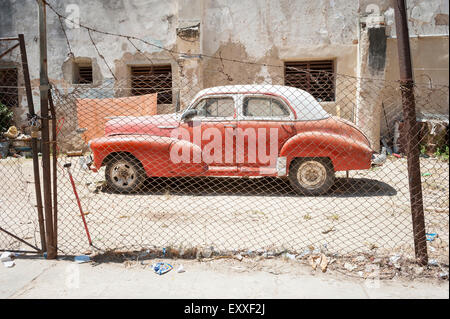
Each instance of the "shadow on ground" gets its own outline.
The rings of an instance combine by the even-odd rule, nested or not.
[[[147,180],[140,191],[131,195],[162,195],[166,194],[184,196],[275,196],[300,197],[304,195],[296,193],[289,183],[288,180],[274,177],[252,178],[208,177],[152,177]],[[383,196],[394,196],[398,193],[393,187],[383,182],[377,180],[362,178],[337,178],[335,183],[327,194],[322,195],[322,197],[360,197]],[[105,187],[102,191],[108,193],[114,193]]]

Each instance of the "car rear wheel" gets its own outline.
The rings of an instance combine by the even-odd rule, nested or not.
[[[289,180],[291,185],[298,193],[309,196],[314,196],[326,193],[334,183],[335,179],[334,170],[331,161],[327,158],[299,158],[292,163],[289,172]]]
[[[106,166],[105,175],[108,187],[116,192],[125,193],[134,192],[140,188],[145,180],[146,175],[141,163],[137,159],[130,155],[124,154],[119,154],[107,162]]]

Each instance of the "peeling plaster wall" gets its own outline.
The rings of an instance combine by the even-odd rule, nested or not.
[[[139,37],[152,44],[177,51],[194,54],[190,58],[174,56],[157,47],[134,41],[141,53],[126,39],[92,33],[93,40],[118,79],[118,87],[129,82],[129,66],[156,63],[172,64],[175,101],[179,101],[180,107],[185,107],[197,90],[215,85],[257,83],[284,84],[283,61],[322,59],[334,59],[336,73],[352,76],[358,76],[365,72],[361,55],[360,28],[359,19],[369,16],[382,18],[386,29],[387,43],[384,69],[381,62],[377,75],[379,79],[398,80],[394,16],[391,0],[319,0],[315,1],[305,0],[254,0],[250,1],[234,0],[117,0],[101,1],[79,0],[49,1],[61,13],[73,18],[78,12],[81,23],[105,31]],[[436,83],[448,84],[448,21],[449,7],[448,0],[408,0],[407,4],[416,81],[428,76]],[[39,85],[38,15],[36,1],[22,0],[0,1],[0,37],[15,36],[19,33],[25,34],[31,76],[33,85]],[[49,9],[47,13],[49,75],[51,81],[67,92],[71,89],[71,66],[72,60],[60,22]],[[94,69],[94,84],[110,81],[112,77],[104,60],[98,55],[85,30],[63,22],[75,58],[91,58]],[[346,103],[349,98],[357,100],[357,90],[350,92],[339,79],[336,83],[336,102],[324,103],[324,108],[331,113],[351,119],[355,116],[355,103]],[[177,28],[200,23],[199,37],[192,39],[183,39],[177,36]],[[222,60],[195,57],[196,53],[259,63],[268,66],[234,63]],[[17,118],[25,119],[26,105],[23,101],[22,106],[16,113]],[[163,104],[157,112],[172,112],[176,106]],[[35,96],[36,109],[39,110],[38,96]],[[9,61],[7,55],[2,60]]]

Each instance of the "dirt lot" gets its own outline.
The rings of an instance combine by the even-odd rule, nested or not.
[[[405,259],[413,258],[413,243],[406,163],[406,159],[389,158],[383,166],[364,171],[351,171],[348,180],[344,173],[339,173],[336,184],[328,195],[316,197],[297,196],[286,181],[273,178],[206,178],[150,179],[141,193],[128,195],[111,193],[103,186],[104,172],[95,173],[82,170],[77,157],[60,159],[58,192],[59,202],[59,248],[61,254],[77,254],[90,249],[68,176],[61,164],[72,162],[74,176],[94,246],[102,250],[176,249],[181,255],[196,247],[196,254],[210,255],[233,254],[240,252],[263,254],[279,254],[286,252],[302,257],[316,249],[335,257],[356,256],[362,254],[373,257],[400,255]],[[3,228],[8,229],[33,243],[38,242],[34,205],[32,160],[7,159],[0,162],[0,173],[3,178],[0,189],[2,213],[1,222]],[[427,233],[437,233],[438,237],[429,243],[429,256],[448,268],[449,175],[448,163],[432,158],[421,158],[421,166]],[[3,234],[0,238],[9,249],[21,247],[18,242]]]

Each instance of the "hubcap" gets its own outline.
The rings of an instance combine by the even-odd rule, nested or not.
[[[110,176],[112,181],[114,185],[122,188],[128,188],[132,186],[136,180],[136,172],[133,165],[129,164],[131,163],[121,161],[116,163],[112,168],[110,172]]]
[[[323,164],[315,161],[307,161],[302,163],[299,168],[297,174],[297,179],[301,186],[307,189],[316,189],[321,187],[324,183],[326,179],[326,169]]]

